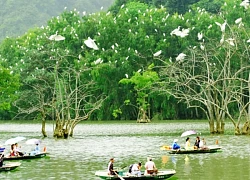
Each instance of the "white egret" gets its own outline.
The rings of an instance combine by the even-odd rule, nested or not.
[[[238,24],[242,22],[242,18],[239,18],[235,20],[235,23]]]
[[[95,65],[102,63],[104,61],[100,58],[99,58],[95,61],[94,62]]]
[[[56,30],[56,34],[50,36],[49,39],[50,40],[58,41],[65,40],[65,37],[62,36],[57,34],[59,32],[57,31]]]
[[[198,35],[198,40],[201,40],[203,36],[203,34],[202,33],[198,33],[197,37]]]
[[[170,33],[171,37],[173,34],[182,38],[188,36],[189,30],[190,29],[185,29],[183,28],[180,32],[180,26],[177,26],[179,27],[175,29]]]
[[[128,74],[125,74],[126,78],[128,78]]]
[[[222,32],[225,32],[225,30],[227,22],[226,21],[222,24],[221,24],[217,22],[214,22],[219,26],[220,26]]]
[[[155,53],[152,55],[155,57],[159,56],[162,52],[162,50],[160,50]]]
[[[241,6],[242,6],[246,9],[248,9],[249,5],[249,0],[245,0],[241,2],[240,5]]]
[[[247,43],[250,43],[250,39],[249,40],[248,38]]]
[[[231,46],[235,46],[234,41],[234,39],[232,38],[230,38],[225,41],[228,42]]]
[[[169,60],[170,63],[172,63],[172,57],[170,57]]]
[[[95,50],[98,50],[99,49],[94,41],[96,40],[94,40],[89,37],[88,38],[88,39],[84,41],[84,42],[86,46]]]
[[[205,48],[201,43],[200,46],[201,50],[203,50],[204,52]]]
[[[176,61],[180,61],[184,60],[184,59],[186,56],[186,54],[182,53],[181,53],[176,57]]]

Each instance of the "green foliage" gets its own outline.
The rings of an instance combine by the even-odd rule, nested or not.
[[[13,74],[13,71],[8,70],[5,68],[1,66],[0,67],[0,105],[0,110],[8,110],[11,108],[11,104],[17,97],[16,91],[17,91],[20,85],[19,80],[19,76]]]
[[[65,96],[69,93],[67,88],[59,90],[59,86],[68,85],[73,88],[78,72],[80,75],[81,83],[94,82],[98,89],[94,92],[95,96],[108,96],[100,110],[91,115],[91,119],[137,119],[138,107],[142,106],[146,109],[150,106],[150,114],[161,119],[186,118],[198,118],[192,110],[186,110],[186,105],[178,102],[174,97],[167,94],[160,94],[152,91],[155,81],[166,81],[170,80],[159,73],[162,66],[167,64],[170,68],[175,61],[179,53],[185,53],[191,56],[189,49],[195,49],[200,50],[201,45],[213,46],[212,42],[219,41],[222,36],[220,29],[214,22],[223,23],[226,18],[232,29],[237,31],[243,37],[243,30],[232,24],[239,17],[249,18],[249,12],[238,5],[233,9],[233,2],[227,1],[227,5],[223,4],[220,10],[230,12],[226,15],[212,14],[198,7],[200,4],[192,4],[197,1],[147,1],[139,0],[135,1],[117,0],[108,13],[103,11],[83,16],[76,10],[65,10],[60,15],[49,20],[47,26],[31,29],[21,37],[15,38],[6,38],[0,47],[1,63],[5,68],[12,67],[13,72],[21,75],[23,84],[19,93],[25,95],[29,93],[35,104],[37,100],[37,94],[30,90],[30,86],[39,88],[47,101],[51,103],[55,94],[54,89]],[[169,34],[179,26],[183,29],[189,29],[188,37],[180,37]],[[89,37],[94,39],[99,49],[94,51],[83,43]],[[65,41],[50,41],[48,37],[57,33],[65,37]],[[236,55],[231,61],[236,70],[240,65],[237,61]],[[219,47],[216,54],[225,57],[223,48]],[[39,7],[46,9],[48,3],[39,3]],[[197,36],[198,32],[203,34],[202,40],[198,40]],[[210,10],[215,5],[219,4],[219,1],[213,1],[217,4],[209,4]],[[202,73],[203,69],[195,68],[195,73]],[[158,56],[153,55],[161,49],[162,53]],[[236,35],[227,33],[225,38]],[[246,28],[250,21],[244,21]],[[69,80],[70,73],[75,75]],[[204,5],[206,0],[198,2]],[[216,60],[211,58],[211,64]],[[23,106],[29,106],[26,101]],[[218,76],[218,71],[213,73]],[[52,1],[56,5],[58,1]],[[186,12],[190,7],[191,11]],[[102,61],[97,64],[97,60]],[[59,11],[61,7],[57,6]]]
[[[113,118],[117,118],[119,114],[122,114],[122,112],[120,108],[118,109],[114,109],[112,115],[115,117]]]

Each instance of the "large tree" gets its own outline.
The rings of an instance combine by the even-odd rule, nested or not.
[[[160,82],[161,90],[171,94],[181,101],[187,103],[188,107],[199,108],[205,113],[208,120],[211,133],[224,133],[224,122],[226,118],[230,119],[234,125],[235,129],[235,134],[249,134],[249,118],[250,120],[249,111],[250,100],[249,87],[249,74],[250,70],[249,61],[250,57],[249,50],[249,46],[250,40],[246,33],[249,28],[245,21],[247,17],[243,19],[238,14],[234,23],[230,16],[237,11],[227,14],[225,10],[229,10],[231,8],[225,8],[224,13],[220,19],[215,20],[213,26],[218,29],[221,37],[211,36],[204,30],[198,34],[198,39],[201,42],[196,46],[190,46],[189,50],[184,51],[187,54],[181,53],[173,62],[165,61],[166,67],[162,69],[161,74],[164,79]],[[242,130],[240,127],[241,121],[245,122]],[[238,7],[240,10],[240,2],[238,2]],[[205,33],[207,36],[203,37]]]

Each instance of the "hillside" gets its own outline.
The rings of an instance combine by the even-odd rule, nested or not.
[[[0,42],[7,36],[11,37],[15,37],[23,34],[29,29],[33,27],[45,25],[51,17],[59,15],[63,11],[65,7],[69,10],[77,9],[81,14],[84,10],[87,13],[91,13],[100,11],[102,6],[104,8],[101,10],[106,10],[112,5],[115,0],[55,0],[37,0],[33,1],[27,0],[20,0],[16,1],[10,0],[2,0],[0,3]]]

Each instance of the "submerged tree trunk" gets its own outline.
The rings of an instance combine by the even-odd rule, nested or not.
[[[42,133],[44,137],[47,137],[46,128],[45,129],[46,123],[46,119],[45,121],[46,117],[46,113],[43,111],[41,112],[42,116]]]
[[[246,121],[243,126],[242,130],[242,134],[247,135],[249,135],[250,133],[250,122],[248,121]]]
[[[209,122],[210,134],[214,134],[215,132],[214,124],[214,120],[210,120]]]
[[[140,123],[146,123],[150,122],[150,120],[147,115],[146,111],[142,108],[140,108],[138,114],[137,122]]]

